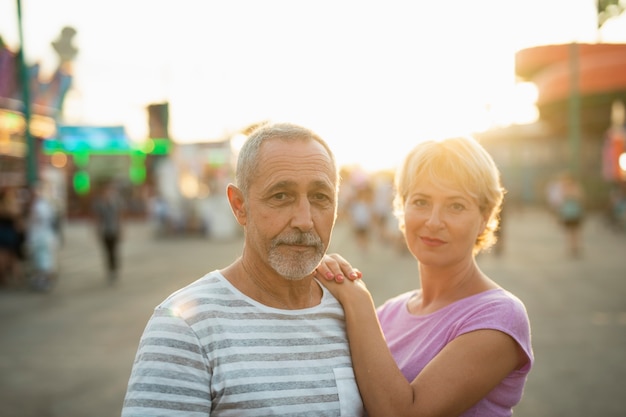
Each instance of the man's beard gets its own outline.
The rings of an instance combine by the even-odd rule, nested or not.
[[[281,235],[272,240],[269,252],[268,262],[279,274],[291,280],[298,280],[311,275],[320,262],[324,255],[325,249],[323,242],[316,234],[308,232],[307,233],[295,232]],[[313,254],[311,251],[299,251],[281,250],[281,245],[306,245],[315,250]]]

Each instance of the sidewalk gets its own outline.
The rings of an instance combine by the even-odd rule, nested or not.
[[[214,241],[198,236],[156,240],[147,224],[130,224],[122,247],[123,261],[120,282],[113,286],[107,284],[99,249],[89,225],[76,222],[67,226],[65,244],[61,253],[61,277],[57,287],[49,294],[38,294],[18,289],[0,289],[0,415],[7,417],[61,416],[66,417],[106,417],[119,415],[128,377],[140,335],[153,307],[171,292],[196,279],[208,271],[229,264],[240,252],[242,240]],[[584,227],[585,249],[582,259],[572,260],[567,256],[561,231],[549,215],[539,210],[510,211],[506,224],[504,253],[499,257],[493,254],[480,255],[479,262],[485,272],[524,301],[531,317],[536,364],[530,376],[524,398],[514,412],[517,417],[591,416],[620,417],[626,415],[626,397],[622,394],[626,371],[626,234],[613,233],[604,226],[600,218],[591,215]],[[368,254],[361,254],[353,244],[348,226],[340,223],[336,228],[330,251],[340,252],[365,273],[365,279],[377,303],[417,285],[415,260],[409,255],[402,255],[375,242]]]

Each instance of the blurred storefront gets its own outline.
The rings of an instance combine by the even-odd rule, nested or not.
[[[175,145],[169,157],[161,161],[155,171],[155,187],[159,201],[165,212],[166,230],[172,233],[201,233],[212,238],[229,238],[237,235],[238,229],[230,210],[225,191],[228,183],[233,181],[234,163],[234,154],[231,144],[231,140],[228,138],[223,140]]]
[[[72,62],[78,51],[72,41],[77,32],[72,27],[65,27],[51,44],[60,60],[56,69],[46,78],[40,73],[40,64],[26,65],[21,61],[19,53],[11,50],[0,40],[0,186],[26,189],[32,185],[32,175],[35,182],[46,182],[64,213],[70,217],[82,217],[90,215],[92,195],[99,184],[108,181],[115,181],[127,202],[130,216],[146,216],[147,189],[152,186],[154,165],[169,153],[172,144],[166,130],[159,130],[159,123],[167,123],[167,105],[159,104],[149,109],[152,136],[138,144],[130,140],[123,126],[100,126],[68,125],[64,124],[63,107],[65,97],[72,84]],[[27,89],[22,82],[24,78],[28,80]],[[28,107],[24,102],[23,97],[28,97]],[[34,159],[34,172],[29,163]]]
[[[191,143],[180,143],[170,140],[169,127],[169,103],[152,103],[147,106],[149,139],[156,143],[169,144],[167,151],[152,159],[149,165],[149,193],[147,201],[149,215],[155,223],[157,233],[162,235],[181,234],[201,234],[208,237],[228,239],[237,235],[239,230],[230,211],[225,192],[227,184],[233,180],[235,154],[232,144],[232,136],[226,135],[221,138],[211,140],[207,139]]]
[[[62,171],[67,185],[66,205],[68,218],[90,216],[93,194],[101,184],[112,182],[116,184],[125,200],[129,216],[134,217],[144,217],[146,213],[146,195],[153,182],[153,166],[156,158],[168,154],[170,150],[170,140],[151,139],[138,143],[131,141],[123,126],[70,126],[60,125],[56,137],[43,141],[42,153],[48,165]]]
[[[9,187],[26,191],[36,182],[45,181],[49,183],[49,188],[60,202],[64,203],[64,177],[50,165],[42,151],[45,141],[57,135],[57,126],[62,114],[64,99],[72,83],[71,60],[76,51],[70,41],[75,31],[70,28],[65,28],[58,40],[52,43],[59,56],[59,65],[48,77],[41,74],[39,63],[25,66],[18,51],[13,51],[0,39],[0,187]],[[67,52],[68,48],[75,52],[70,56]],[[28,205],[28,196],[22,202]],[[23,102],[26,95],[28,106]],[[27,196],[30,192],[20,193]]]
[[[25,122],[23,114],[19,111],[11,108],[17,108],[20,106],[12,105],[7,99],[0,101],[0,186],[5,187],[26,187],[26,158],[28,150],[24,135],[25,129]],[[33,114],[30,125],[31,134],[35,137],[36,151],[41,149],[42,143],[44,139],[53,136],[56,132],[56,125],[55,121],[52,117],[41,114]],[[38,165],[42,165],[43,161],[38,159]]]

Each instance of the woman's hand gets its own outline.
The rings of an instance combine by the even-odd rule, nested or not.
[[[324,285],[339,302],[343,304],[358,299],[359,295],[364,296],[369,301],[371,297],[362,279],[362,273],[357,269],[352,267],[348,261],[338,254],[335,253],[326,255],[318,267],[314,276]]]
[[[340,255],[336,253],[331,254],[326,254],[317,268],[314,275],[317,278],[323,281],[331,281],[333,280],[339,283],[343,282],[346,276],[351,281],[362,278],[362,273],[357,269],[352,267],[348,261]]]

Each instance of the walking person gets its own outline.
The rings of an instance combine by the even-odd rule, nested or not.
[[[567,253],[572,257],[576,258],[582,255],[582,249],[581,232],[584,215],[584,193],[582,185],[578,182],[572,174],[568,172],[563,175],[559,184],[560,192],[560,199],[558,203],[558,211],[559,221],[565,232]]]
[[[475,256],[492,245],[504,192],[497,167],[487,152],[472,138],[453,138],[440,141],[430,141],[419,144],[407,156],[397,175],[394,205],[407,246],[418,262],[417,288],[388,300],[376,310],[371,296],[362,280],[322,281],[340,301],[344,308],[355,374],[369,417],[433,416],[496,417],[511,416],[515,405],[520,401],[528,374],[533,364],[529,319],[523,302],[484,273],[477,264]],[[344,259],[335,254],[317,268],[319,277],[335,278],[346,273],[355,273]]]
[[[384,244],[393,243],[392,235],[390,236],[388,227],[390,219],[393,215],[392,212],[393,190],[393,175],[388,172],[384,172],[374,179],[374,185],[372,209],[377,236],[378,240]]]
[[[376,225],[374,220],[374,216],[372,202],[372,192],[371,187],[368,181],[365,181],[361,184],[357,185],[352,199],[349,204],[349,211],[351,226],[358,246],[362,255],[368,255],[372,231]]]
[[[15,283],[18,274],[20,239],[20,230],[22,227],[20,216],[20,209],[18,200],[16,196],[15,189],[11,187],[3,187],[0,191],[0,285],[11,285]]]
[[[30,275],[31,287],[37,291],[47,292],[53,288],[58,278],[59,246],[59,237],[56,223],[59,215],[56,207],[52,200],[48,184],[40,183],[35,187],[28,216],[26,239],[26,245],[30,267]]]
[[[121,416],[215,416],[363,416],[363,407],[352,369],[343,311],[339,302],[311,276],[327,250],[336,218],[339,177],[333,153],[319,136],[305,128],[290,124],[264,124],[252,132],[240,151],[236,168],[236,183],[227,186],[227,197],[236,220],[244,228],[244,242],[241,255],[226,267],[214,270],[168,297],[156,307],[143,333],[132,370]]]
[[[123,237],[123,223],[124,207],[123,202],[115,187],[115,183],[111,181],[104,184],[100,192],[93,205],[93,213],[97,238],[103,250],[105,266],[108,282],[113,283],[117,280],[120,267],[120,257],[119,253],[121,241]]]

